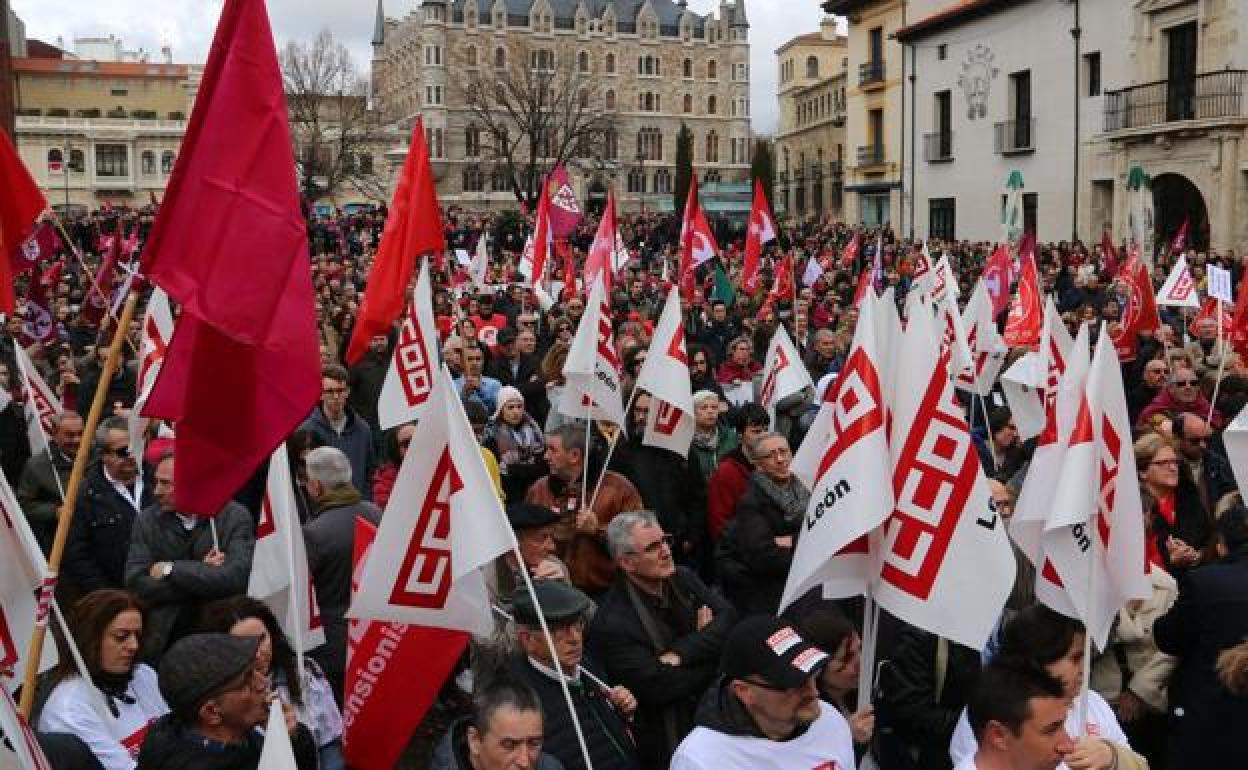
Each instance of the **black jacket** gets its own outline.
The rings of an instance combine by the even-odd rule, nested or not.
[[[1248,638],[1248,552],[1242,551],[1211,565],[1190,570],[1180,581],[1178,598],[1169,611],[1155,622],[1153,632],[1157,646],[1163,652],[1180,658],[1170,683],[1171,736],[1168,766],[1173,770],[1221,767],[1227,766],[1227,758],[1242,755],[1244,738],[1238,731],[1248,724],[1248,697],[1232,695],[1217,679],[1214,666],[1219,653]]]
[[[937,636],[912,627],[901,630],[881,671],[880,693],[876,700],[881,766],[930,770],[947,770],[952,767],[949,752],[950,738],[980,672],[979,652],[948,641],[948,657],[942,684],[937,682]]]
[[[581,685],[572,688],[571,694],[595,770],[638,770],[639,766],[635,745],[625,722],[598,687],[582,675]],[[555,757],[569,770],[585,770],[585,764],[559,682],[532,666],[526,657],[518,655],[512,658],[509,668],[512,676],[530,685],[538,693],[544,716],[544,750]],[[580,665],[601,678],[601,669],[586,659]]]
[[[705,536],[706,502],[706,484],[697,465],[669,450],[641,444],[641,429],[635,429],[635,435],[617,446],[610,467],[633,483],[647,508],[655,513],[664,531],[675,538],[678,546],[674,546],[674,556],[682,563],[689,563],[693,555],[699,553],[699,545]]]
[[[611,681],[628,688],[639,701],[635,730],[642,767],[667,767],[678,744],[693,727],[693,719],[699,698],[715,679],[726,634],[737,621],[737,614],[728,602],[704,584],[692,571],[679,566],[670,580],[664,606],[656,609],[657,601],[635,589],[621,572],[602,600],[586,641],[595,659],[604,661]],[[701,606],[709,606],[715,615],[711,623],[700,631],[696,628],[697,612]],[[659,654],[670,651],[680,655],[682,665],[675,667],[659,662]],[[657,638],[652,637],[640,615],[639,602],[648,614]]]
[[[473,766],[470,761],[466,731],[471,719],[465,717],[456,721],[438,743],[430,760],[429,770],[472,770]],[[534,770],[564,770],[562,763],[550,754],[543,751],[534,766]]]
[[[732,534],[736,549],[746,569],[745,579],[734,598],[742,615],[776,614],[793,557],[794,548],[784,548],[775,543],[775,537],[793,536],[796,541],[800,528],[800,521],[787,522],[781,509],[764,493],[752,477],[744,494],[737,503]]]
[[[259,764],[264,738],[254,730],[246,743],[238,746],[215,746],[211,748],[188,733],[169,713],[160,718],[152,725],[139,754],[136,770],[255,770]],[[316,744],[308,728],[301,723],[290,738],[298,770],[317,770],[319,763]]]
[[[63,560],[63,571],[83,594],[104,588],[122,588],[125,584],[125,567],[133,525],[138,513],[105,476],[102,464],[97,462],[88,469],[79,494]],[[153,501],[149,474],[143,486],[140,499],[142,509],[148,507]]]
[[[368,423],[374,434],[379,430],[378,403],[391,359],[387,353],[377,354],[370,350],[358,362],[351,366],[348,372],[348,383],[350,390],[348,405]]]

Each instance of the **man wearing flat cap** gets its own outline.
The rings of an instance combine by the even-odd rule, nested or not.
[[[636,700],[626,688],[605,686],[602,669],[585,659],[583,646],[589,598],[572,585],[559,581],[536,581],[534,587],[543,617],[550,631],[557,658],[552,658],[532,596],[525,589],[516,594],[513,605],[519,653],[512,658],[509,669],[513,677],[530,685],[538,693],[544,716],[544,748],[569,770],[585,770],[585,763],[559,680],[560,675],[566,679],[576,712],[595,770],[635,770],[639,767],[635,747],[627,724],[636,708]]]
[[[524,502],[513,502],[506,505],[506,514],[517,541],[524,568],[533,580],[553,580],[568,581],[568,569],[555,554],[557,548],[554,536],[555,527],[560,518],[559,514],[546,507]],[[495,563],[497,589],[494,598],[500,605],[509,605],[514,592],[525,590],[520,561],[514,552],[506,552]]]
[[[256,730],[267,722],[272,693],[268,678],[257,671],[255,659],[260,637],[237,637],[221,633],[188,635],[171,646],[162,660],[159,671],[159,689],[172,711],[154,723],[140,751],[136,770],[246,770],[257,768],[265,738]],[[309,730],[296,721],[293,708],[285,706],[287,725],[298,770],[315,770],[318,766],[317,748]]]
[[[851,733],[847,722],[835,707],[819,699],[816,680],[830,656],[804,640],[788,622],[761,614],[742,621],[728,634],[721,662],[721,677],[703,698],[695,718],[696,726],[676,750],[670,770],[789,770],[793,768],[819,768],[823,770],[853,770],[856,766]]]

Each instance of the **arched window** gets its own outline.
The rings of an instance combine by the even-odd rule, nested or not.
[[[693,97],[689,94],[685,94],[683,97],[683,112],[690,115],[693,111]]]
[[[705,154],[705,162],[710,163],[719,163],[719,138],[717,133],[713,130],[706,135]]]
[[[52,148],[47,153],[47,168],[49,173],[62,173],[64,169],[63,153],[61,149],[57,148]]]
[[[638,132],[638,154],[647,161],[659,161],[663,160],[662,135],[659,129],[654,127],[645,127]]]
[[[590,69],[589,53],[585,51],[581,51],[578,56],[578,68],[580,73],[589,73]]]
[[[809,79],[815,79],[819,77],[819,62],[816,56],[810,55],[806,61],[806,77]]]
[[[607,53],[605,60],[605,72],[608,74],[615,74],[615,55],[612,53]]]
[[[627,179],[627,184],[628,192],[633,193],[646,193],[646,176],[644,170],[637,168],[633,168],[629,173]]]
[[[712,80],[717,79],[717,64],[716,60],[712,59],[707,61],[707,79]]]
[[[141,155],[141,167],[143,175],[154,175],[156,172],[156,156],[154,152],[150,150],[144,150]]]
[[[614,90],[608,90],[605,95],[605,109],[609,111],[614,111],[616,108],[616,96]]]
[[[707,101],[707,113],[711,115],[717,114],[717,97],[714,95],[709,95]]]
[[[161,173],[164,175],[168,175],[172,173],[175,162],[175,153],[171,150],[162,151],[161,160]]]
[[[496,69],[505,69],[506,65],[506,52],[504,48],[498,47],[495,52],[494,59],[494,65]]]
[[[691,79],[693,76],[693,61],[689,58],[684,58],[682,65],[682,77]]]

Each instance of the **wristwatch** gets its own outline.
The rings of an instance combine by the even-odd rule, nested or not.
[[[160,571],[160,575],[162,579],[167,578],[171,574],[173,567],[173,562],[166,562]]]

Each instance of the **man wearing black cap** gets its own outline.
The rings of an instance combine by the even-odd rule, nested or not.
[[[816,679],[830,658],[822,651],[805,641],[788,622],[759,614],[743,621],[728,635],[721,664],[721,678],[704,697],[696,716],[697,726],[679,746],[671,764],[671,770],[751,770],[807,768],[826,770],[852,770],[856,767],[850,726],[836,708],[819,700]]]
[[[507,503],[506,513],[516,538],[523,566],[534,580],[568,580],[568,569],[555,555],[557,546],[554,537],[555,526],[560,518],[559,514],[546,507],[524,502]],[[524,590],[523,578],[519,571],[522,566],[513,551],[501,555],[496,565],[497,597],[502,603],[509,603],[517,589]]]
[[[139,754],[136,770],[246,770],[258,767],[264,739],[257,729],[266,723],[273,694],[268,679],[256,669],[255,659],[260,637],[237,637],[221,633],[188,635],[169,648],[159,668],[159,690],[172,711],[153,724]],[[309,730],[296,721],[293,708],[283,707],[298,770],[315,770],[318,766],[317,748]]]
[[[539,581],[534,584],[537,599],[551,634],[558,660],[552,659],[548,643],[543,634],[533,598],[527,591],[518,592],[514,601],[514,616],[517,627],[517,643],[522,652],[511,660],[510,670],[513,676],[531,686],[540,698],[544,715],[545,750],[561,761],[568,770],[585,770],[585,763],[559,681],[560,671],[566,680],[595,770],[635,770],[639,767],[634,744],[626,723],[636,709],[636,699],[623,687],[604,687],[601,670],[583,658],[585,615],[591,602],[581,591],[566,583],[555,581]]]

